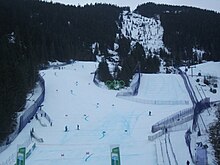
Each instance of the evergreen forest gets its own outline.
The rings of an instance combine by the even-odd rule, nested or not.
[[[109,4],[99,4],[80,6],[65,5],[57,3],[47,2],[36,0],[1,0],[0,3],[0,118],[1,122],[0,131],[0,141],[5,139],[13,131],[16,124],[17,112],[22,111],[26,101],[26,96],[35,86],[36,81],[38,81],[38,71],[46,66],[48,62],[57,60],[62,61],[77,60],[92,61],[96,61],[96,54],[103,55],[107,59],[110,55],[106,49],[114,49],[114,42],[120,46],[117,50],[120,59],[119,63],[121,70],[117,66],[115,69],[115,76],[110,75],[107,65],[104,59],[100,64],[99,69],[102,73],[99,75],[101,81],[116,79],[122,79],[128,85],[137,64],[140,63],[141,72],[146,73],[155,73],[159,72],[160,58],[164,59],[168,62],[172,59],[176,65],[181,65],[185,60],[191,64],[205,60],[209,60],[220,61],[220,35],[219,31],[220,27],[220,14],[213,11],[209,11],[191,7],[162,5],[158,5],[149,3],[138,6],[135,12],[148,17],[153,17],[161,20],[164,31],[163,41],[169,52],[161,49],[158,53],[160,56],[154,56],[150,53],[146,55],[142,46],[137,42],[135,46],[131,49],[130,40],[122,36],[120,30],[120,22],[119,15],[124,10],[129,10],[129,7],[120,7]],[[193,48],[204,50],[205,52],[203,59],[199,59],[192,51]],[[92,51],[92,45],[99,42],[99,47]],[[120,38],[116,39],[116,34],[119,34]]]
[[[162,26],[164,28],[163,41],[165,45],[171,53],[169,57],[162,49],[160,54],[162,58],[173,58],[175,65],[181,65],[183,60],[187,61],[191,64],[199,63],[203,60],[207,60],[220,61],[220,31],[219,33],[220,25],[220,13],[212,11],[204,10],[196,8],[183,6],[159,5],[152,3],[147,3],[138,6],[135,12],[147,17],[153,17],[161,20]],[[206,51],[205,52],[202,59],[197,56],[193,51],[193,48]]]

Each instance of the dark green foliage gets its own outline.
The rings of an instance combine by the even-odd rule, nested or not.
[[[12,131],[15,124],[16,112],[21,110],[26,100],[26,95],[34,86],[37,79],[39,67],[51,60],[67,61],[70,59],[95,61],[95,56],[99,53],[108,57],[107,48],[113,48],[113,43],[115,40],[115,34],[119,32],[116,21],[119,21],[119,16],[122,10],[127,8],[120,8],[116,6],[104,4],[86,5],[83,7],[49,3],[38,0],[1,0],[0,3],[0,118],[1,122],[0,133],[0,140],[3,139]],[[175,7],[164,5],[157,5],[150,3],[150,4],[139,6],[136,11],[145,16],[154,16],[159,13],[164,31],[163,41],[172,54],[168,54],[161,48],[160,55],[166,59],[168,64],[181,64],[181,60],[189,60],[192,64],[196,59],[192,52],[192,47],[205,50],[206,52],[204,59],[211,60],[220,60],[219,54],[220,50],[219,44],[220,42],[220,17],[217,13],[186,7]],[[148,73],[156,73],[159,71],[160,61],[158,57],[150,54],[146,57],[142,46],[138,42],[131,51],[130,40],[122,36],[118,41],[119,47],[118,52],[121,61],[118,65],[122,66],[122,71],[115,67],[114,79],[124,81],[127,86],[135,71],[135,68],[139,62],[141,68],[141,72]],[[101,81],[105,82],[113,79],[110,73],[106,62],[102,61],[99,66],[99,77]],[[91,47],[94,42],[99,42],[99,48],[96,48],[94,55],[91,51]],[[169,13],[164,12],[169,10]]]
[[[216,92],[217,94],[217,90],[215,89],[210,88],[212,89],[211,92],[215,94]]]
[[[16,112],[21,110],[26,101],[26,94],[34,87],[38,74],[38,67],[50,60],[68,61],[69,59],[80,60],[86,60],[95,61],[95,57],[91,50],[91,45],[95,42],[99,42],[101,53],[106,53],[106,48],[112,46],[115,39],[115,35],[118,30],[115,21],[117,21],[119,14],[123,9],[116,6],[104,4],[88,5],[84,7],[68,6],[35,0],[1,0],[0,3],[0,83],[0,118],[1,122],[0,135],[0,140],[3,139],[13,130],[14,122],[16,118]],[[106,77],[101,78],[106,79]]]
[[[131,58],[132,56],[134,61],[133,63],[133,67],[134,69],[137,64],[138,63],[139,63],[141,67],[141,71],[142,73],[146,72],[146,66],[147,68],[146,63],[146,55],[142,45],[138,43],[137,42],[133,49],[131,53]]]
[[[151,53],[151,51],[146,57],[146,55],[142,46],[138,43],[137,42],[133,50],[132,51],[131,56],[133,57],[136,64],[138,63],[140,64],[140,68],[142,73],[158,73],[159,71],[160,64],[160,60],[159,57],[155,56],[154,54],[154,57]]]
[[[120,59],[120,64],[122,67],[122,69],[120,70],[118,70],[117,78],[116,79],[122,80],[124,81],[126,86],[128,86],[132,77],[132,76],[134,73],[133,71],[135,67],[137,61],[134,60],[134,59],[129,53],[131,49],[130,44],[131,41],[123,36],[118,40],[119,47],[118,51],[117,49]]]
[[[118,42],[119,46],[118,50],[117,50],[119,55],[122,60],[125,58],[127,58],[128,54],[129,53],[131,48],[130,47],[130,43],[131,41],[123,36],[122,35],[122,39],[121,37]]]
[[[117,78],[124,81],[126,86],[128,86],[132,77],[137,71],[136,69],[137,65],[140,65],[140,72],[143,73],[155,73],[159,72],[160,62],[160,61],[159,57],[155,56],[151,55],[153,54],[146,55],[142,45],[137,42],[131,51],[130,55],[129,53],[128,55],[128,51],[124,51],[126,55],[121,57],[121,63],[122,69],[119,73]],[[128,42],[127,40],[126,42]],[[127,48],[126,50],[128,50]]]
[[[97,73],[98,75],[98,79],[103,82],[112,81],[112,78],[113,80],[111,73],[110,75],[109,68],[107,62],[103,60],[103,61],[99,63],[98,69],[98,73]]]
[[[161,5],[157,5],[153,3],[147,3],[137,7],[136,12],[142,15],[149,17],[155,17],[159,14],[162,25],[164,29],[163,41],[164,41],[166,47],[170,49],[172,53],[175,58],[174,60],[175,64],[180,64],[181,60],[189,60],[194,64],[196,59],[199,63],[200,61],[195,58],[195,55],[193,55],[192,48],[196,48],[200,49],[205,50],[206,53],[202,59],[218,61],[220,60],[220,54],[219,56],[220,48],[219,46],[220,42],[220,35],[219,31],[220,27],[220,14],[215,12],[190,7],[180,6]]]
[[[27,47],[31,56],[35,58],[39,63],[46,62],[49,60],[59,60],[63,61],[71,58],[81,60],[95,60],[91,53],[91,46],[94,42],[98,42],[100,45],[100,50],[105,52],[107,47],[111,47],[115,39],[115,35],[118,30],[115,21],[117,21],[119,14],[123,9],[116,6],[100,4],[92,5],[86,5],[83,7],[77,6],[67,6],[59,4],[55,4],[34,0],[7,0],[1,1],[0,8],[1,13],[0,18],[0,36],[14,32],[19,36],[19,40]]]
[[[26,59],[26,52],[24,48],[20,44],[14,43],[10,43],[7,36],[3,36],[0,40],[0,97],[0,115],[1,119],[0,136],[0,140],[4,139],[7,135],[13,131],[14,126],[16,119],[16,112],[23,109],[22,108],[25,103],[27,93],[34,85],[35,81],[37,74],[34,74],[32,63]]]
[[[160,59],[156,56],[147,56],[146,62],[146,66],[145,71],[147,73],[158,73],[159,71],[160,63]]]
[[[133,60],[132,61],[132,57],[127,57],[129,58],[124,59],[122,65],[122,69],[123,70],[119,71],[118,75],[118,79],[121,80],[123,80],[125,82],[125,86],[128,86],[130,84],[130,80],[132,77],[134,73],[134,64],[135,64]]]
[[[135,72],[135,68],[138,63],[140,63],[140,60],[144,65],[145,57],[145,53],[142,46],[138,43],[136,44],[131,52],[131,54],[128,54],[130,49],[130,41],[128,39],[122,38],[124,44],[121,44],[125,47],[124,51],[119,51],[120,52],[119,56],[120,54],[121,56],[122,52],[125,54],[122,56],[121,57],[121,63],[122,69],[118,74],[118,79],[122,80],[124,81],[126,86],[128,86],[130,82],[130,80],[134,74]]]

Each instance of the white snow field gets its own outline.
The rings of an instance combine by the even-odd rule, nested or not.
[[[97,87],[93,82],[93,73],[96,69],[99,63],[89,62],[77,62],[62,67],[59,69],[51,68],[40,72],[45,81],[46,93],[42,108],[52,119],[53,125],[50,127],[47,121],[42,118],[42,121],[49,126],[44,127],[35,118],[26,126],[12,144],[5,151],[0,154],[0,163],[7,159],[11,155],[16,153],[17,145],[22,144],[30,138],[30,131],[33,127],[35,132],[40,138],[43,138],[44,142],[40,143],[32,139],[36,145],[35,149],[26,161],[27,165],[111,165],[110,146],[119,144],[120,150],[121,165],[145,165],[168,164],[171,160],[171,164],[175,164],[175,159],[171,151],[172,146],[168,148],[170,160],[167,158],[165,149],[164,136],[154,141],[149,141],[147,136],[151,135],[151,126],[160,120],[178,111],[192,106],[190,98],[185,88],[183,81],[179,75],[171,74],[143,74],[141,78],[141,83],[139,93],[136,97],[142,100],[156,100],[169,101],[173,102],[182,100],[188,102],[184,104],[172,104],[166,102],[162,104],[157,104],[145,102],[132,101],[116,97],[118,91]],[[186,160],[191,160],[185,141],[184,136],[185,131],[170,132],[170,137],[178,164],[182,165],[186,163]],[[69,131],[64,132],[65,125]],[[153,112],[151,116],[148,115],[149,111]],[[186,125],[186,129],[192,125]],[[76,130],[78,124],[80,129]]]
[[[133,46],[138,42],[142,45],[145,51],[145,52],[149,52],[149,50],[154,54],[155,52],[159,52],[160,48],[167,50],[165,47],[162,39],[164,30],[159,19],[160,18],[151,18],[145,17],[139,14],[133,13],[134,12],[123,11],[122,16],[121,14],[122,24],[121,33],[127,38],[131,39],[131,46]]]
[[[176,106],[179,105],[186,105],[186,107],[192,106],[192,103],[190,102],[190,98],[184,85],[184,83],[180,75],[176,74],[159,74],[159,77],[158,74],[142,74],[141,79],[140,85],[137,96],[129,97],[122,97],[125,99],[145,104],[167,105],[175,105],[175,106],[175,110],[177,108]]]

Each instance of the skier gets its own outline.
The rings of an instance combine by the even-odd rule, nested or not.
[[[7,136],[6,145],[9,145],[10,141],[9,143],[9,138]]]
[[[99,103],[97,103],[96,106],[97,109],[99,107]]]
[[[80,128],[79,124],[77,124],[77,130],[81,129]]]
[[[190,163],[187,159],[186,165],[190,165]]]
[[[35,117],[37,121],[38,119],[38,115],[36,113]]]
[[[32,139],[32,134],[33,134],[31,130],[30,132],[30,136]]]
[[[167,133],[167,128],[165,128],[165,133]]]
[[[30,131],[30,133],[31,139],[33,137],[34,129],[33,127]]]
[[[65,130],[63,131],[67,132],[68,130],[67,126],[65,126]]]
[[[149,116],[151,116],[151,111],[149,111]]]

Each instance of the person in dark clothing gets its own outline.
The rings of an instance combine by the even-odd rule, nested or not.
[[[187,159],[186,165],[190,165],[190,163]]]
[[[165,133],[167,133],[167,128],[165,128]]]
[[[38,115],[36,113],[35,117],[37,121],[38,119]]]
[[[65,126],[65,132],[69,131],[68,130],[67,126]]]

